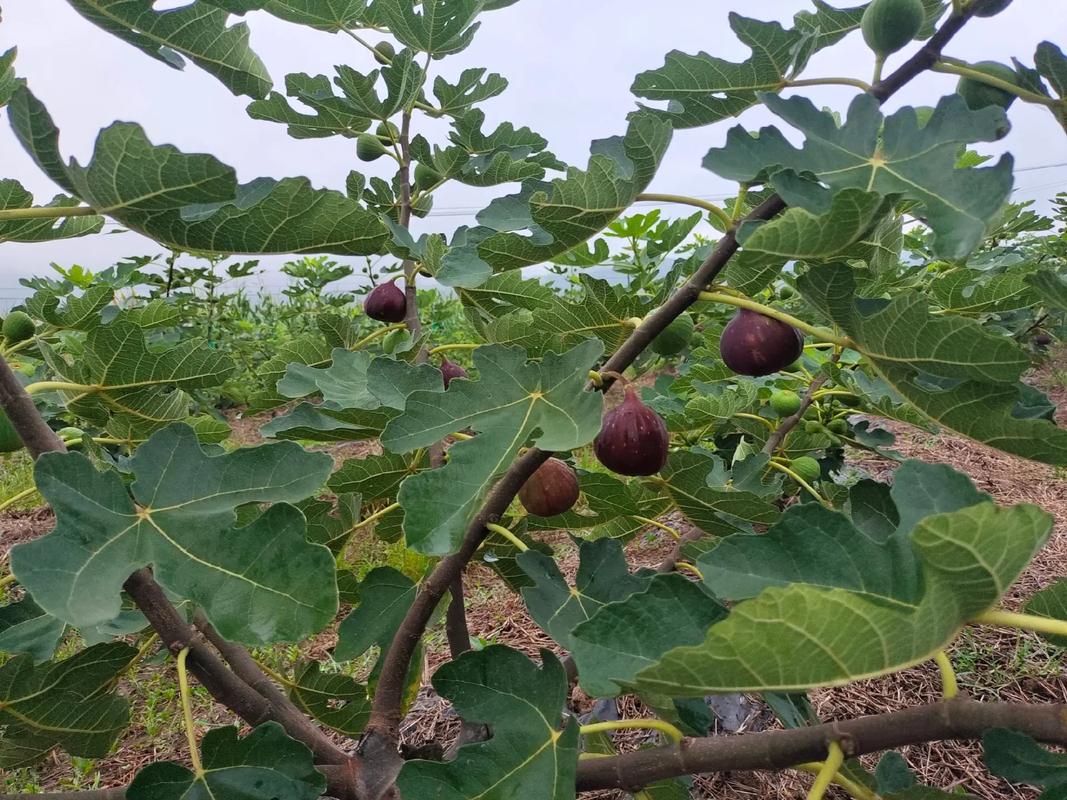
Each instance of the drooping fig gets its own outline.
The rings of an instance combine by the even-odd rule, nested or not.
[[[389,152],[385,145],[378,136],[368,133],[362,133],[358,135],[356,142],[356,152],[357,156],[360,160],[368,162],[373,161]]]
[[[821,474],[821,467],[818,461],[809,456],[802,456],[792,460],[789,467],[801,478],[808,483],[812,483],[818,480]]]
[[[575,473],[566,463],[551,457],[533,473],[520,490],[519,495],[520,502],[529,513],[537,516],[548,517],[563,513],[573,507],[579,496],[579,485]]]
[[[395,285],[396,278],[392,281],[378,285],[369,293],[364,302],[364,312],[371,318],[378,321],[390,323],[398,323],[404,320],[406,312],[406,299],[404,291]]]
[[[914,39],[923,24],[925,13],[921,0],[873,0],[866,8],[861,19],[861,30],[864,40],[875,54],[882,58],[901,49]]]
[[[961,77],[957,85],[957,93],[961,95],[969,108],[973,110],[978,110],[987,106],[998,106],[1004,109],[1009,108],[1017,98],[1016,94],[1001,88],[989,85],[977,79]],[[995,61],[981,61],[970,67],[995,78],[1002,80],[1010,84],[1018,84],[1020,78],[1012,67]]]
[[[380,41],[374,48],[374,58],[379,64],[386,65],[390,64],[396,52],[394,47],[390,41]]]
[[[645,476],[655,474],[665,465],[668,455],[669,438],[666,425],[661,417],[641,402],[631,386],[626,386],[623,404],[605,414],[600,432],[594,441],[594,451],[598,459],[605,467],[619,474],[631,476]]]
[[[755,377],[767,375],[781,370],[796,360],[803,352],[803,335],[793,327],[778,320],[748,309],[741,309],[725,328],[720,339],[720,353],[726,365],[736,373]]]
[[[440,366],[440,370],[442,374],[444,387],[447,391],[452,380],[459,378],[469,378],[467,371],[461,366],[453,362],[446,358],[443,358]]]

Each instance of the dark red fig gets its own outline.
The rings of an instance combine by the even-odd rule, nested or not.
[[[364,312],[371,318],[378,321],[390,323],[398,323],[404,320],[406,312],[406,297],[404,291],[395,285],[395,280],[377,286],[369,293],[364,302]]]
[[[563,513],[572,508],[579,496],[579,487],[577,478],[573,470],[564,462],[551,457],[535,471],[520,489],[519,498],[523,506],[529,513],[537,516],[548,517]]]
[[[1033,337],[1033,344],[1040,348],[1045,348],[1051,345],[1053,341],[1053,337],[1046,333],[1039,333]]]
[[[597,458],[607,468],[619,474],[631,476],[645,476],[655,474],[665,465],[668,455],[669,438],[666,426],[662,418],[640,401],[632,387],[626,386],[623,404],[605,414],[600,432],[594,441],[594,450]]]
[[[469,378],[467,371],[461,366],[453,362],[446,358],[443,358],[440,366],[440,370],[442,374],[444,386],[447,391],[452,380],[459,378]]]
[[[780,371],[795,361],[803,353],[803,334],[791,326],[778,320],[747,309],[741,309],[725,328],[720,339],[720,353],[726,365],[735,373],[751,376],[763,376]]]

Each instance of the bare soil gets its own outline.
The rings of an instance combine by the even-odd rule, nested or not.
[[[1067,484],[1063,471],[1017,458],[951,434],[934,435],[893,422],[878,422],[898,436],[895,449],[910,458],[947,463],[966,474],[1001,504],[1035,503],[1056,518],[1054,536],[1005,597],[1006,607],[1017,608],[1033,593],[1067,574]],[[1067,703],[1064,652],[1029,634],[974,628],[966,630],[949,651],[963,690],[981,699]],[[560,654],[560,649],[530,619],[523,603],[487,567],[475,563],[467,571],[468,621],[472,635],[509,645],[536,657],[541,648]],[[899,709],[937,699],[941,690],[937,669],[930,663],[889,676],[813,693],[813,702],[821,718],[827,721]],[[1039,792],[1028,787],[1013,787],[987,774],[977,744],[939,743],[906,748],[901,752],[923,782],[946,791],[963,791],[984,799],[1036,798]],[[124,785],[147,761],[185,758],[185,742],[178,724],[165,725],[162,732],[150,732],[151,722],[141,715],[111,756],[92,765],[92,781],[99,787]],[[459,722],[447,703],[434,694],[427,678],[448,656],[444,638],[438,630],[430,632],[424,683],[403,726],[403,738],[409,746],[453,737]],[[812,778],[801,773],[786,771],[697,776],[690,796],[741,800],[804,797]],[[55,522],[50,510],[42,509],[0,515],[0,558],[15,544],[46,533]],[[1067,351],[1061,351],[1027,378],[1059,405],[1058,424],[1067,427],[1067,388],[1063,381]],[[68,756],[58,753],[34,770],[34,782],[44,790],[80,788],[82,780]],[[631,563],[635,566],[656,566],[673,548],[673,539],[654,527],[626,546]],[[149,665],[121,687],[135,705],[159,702],[157,682],[165,679],[162,668]],[[895,461],[855,452],[850,464],[878,479],[891,481]],[[577,551],[564,532],[544,537],[558,552],[562,570],[572,580],[577,567]],[[264,417],[244,418],[235,412],[231,419],[236,443],[257,444]],[[232,716],[201,693],[197,703],[198,716],[205,726],[233,722]],[[332,628],[305,644],[299,656],[324,660],[337,638]],[[322,448],[340,461],[381,451],[376,443],[356,443]],[[756,700],[742,731],[773,727],[775,723]],[[371,559],[382,547],[369,531],[362,531],[352,549]],[[637,731],[617,734],[616,744],[621,750],[641,745],[645,736]],[[643,713],[637,700],[622,697],[618,708],[626,717]],[[575,688],[574,705],[584,712],[592,703]],[[613,791],[582,796],[605,800],[625,797]],[[677,515],[663,519],[683,531],[687,524]],[[863,763],[872,768],[878,759],[868,756]],[[832,788],[827,797],[847,797]]]

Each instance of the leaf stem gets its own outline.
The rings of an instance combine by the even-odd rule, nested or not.
[[[55,219],[59,218],[96,215],[100,212],[90,206],[56,207],[48,207],[37,207],[4,209],[0,210],[0,222],[35,219]]]
[[[655,201],[682,204],[700,208],[710,213],[722,222],[727,228],[731,226],[733,222],[729,215],[722,209],[712,203],[698,198],[682,195],[658,193],[641,193],[636,196],[635,201]]]
[[[819,502],[828,509],[833,507],[826,498],[825,498],[806,481],[797,474],[797,473],[787,466],[771,459],[767,465],[784,473],[790,477],[806,490]]]
[[[441,353],[453,350],[472,350],[483,346],[482,343],[454,343],[450,344],[445,344],[432,348],[428,353],[432,356]]]
[[[466,441],[474,438],[472,435],[457,431],[448,435],[453,439],[459,441]]]
[[[0,512],[6,509],[36,492],[36,485],[32,485],[7,498],[0,502]]]
[[[651,729],[659,731],[668,737],[676,744],[682,742],[684,735],[677,727],[665,721],[653,718],[637,718],[593,723],[581,726],[579,732],[582,736],[600,732],[606,732],[623,729]]]
[[[1067,621],[1034,615],[998,610],[991,610],[978,615],[971,619],[971,624],[981,624],[1025,630],[1040,633],[1067,636]]]
[[[952,74],[967,78],[1008,92],[1015,95],[1026,102],[1043,105],[1052,108],[1057,108],[1064,105],[1063,101],[1054,99],[1025,89],[1011,82],[975,69],[968,65],[942,59],[932,66],[931,71],[947,74]]]
[[[89,385],[59,381],[41,381],[30,384],[24,387],[27,394],[31,395],[45,391],[63,390],[75,392],[94,392],[98,387]]]
[[[403,323],[396,323],[379,328],[356,342],[350,349],[354,351],[360,349],[375,340],[395,330],[403,329],[407,326]]]
[[[833,782],[844,761],[844,753],[838,741],[830,741],[828,755],[821,768],[812,787],[807,796],[808,800],[822,800],[827,789]]]
[[[859,79],[844,77],[832,76],[830,77],[790,80],[785,82],[785,88],[825,85],[842,85],[854,87],[866,92],[870,92],[872,85]]]
[[[956,675],[950,660],[944,651],[940,650],[935,654],[934,659],[940,671],[942,682],[942,695],[945,700],[950,700],[958,695],[958,684]]]
[[[833,777],[832,783],[840,787],[857,800],[880,800],[880,796],[876,794],[864,786],[839,773]],[[819,774],[825,763],[820,761],[801,764],[796,765],[793,769],[815,775]]]
[[[677,539],[681,536],[676,530],[669,526],[654,519],[636,515],[633,515],[632,518],[644,524],[658,528],[670,534],[673,538]]]
[[[1,589],[16,582],[17,579],[12,572],[7,575],[0,577],[0,589]]]
[[[760,422],[773,431],[776,427],[772,421],[758,415],[745,412],[737,412],[731,416],[733,416],[738,418],[749,419]]]
[[[510,530],[504,526],[490,522],[486,522],[485,528],[503,537],[516,547],[521,552],[525,552],[530,548],[517,536]]]
[[[872,86],[881,82],[885,60],[885,55],[877,55],[875,61],[873,78],[872,79]]]
[[[593,385],[598,389],[603,386],[603,380],[600,373],[594,370],[590,370],[588,374],[588,378]]]
[[[177,655],[177,667],[180,693],[184,722],[190,753],[190,759],[197,778],[202,778],[205,773],[200,759],[192,712],[190,690],[186,668],[186,662],[190,647],[184,647]]]
[[[699,579],[703,582],[704,576],[700,569],[690,562],[682,560],[675,561],[675,567],[686,570],[694,574]]]
[[[778,320],[790,325],[823,341],[842,347],[854,347],[853,343],[849,338],[836,335],[831,331],[813,326],[798,318],[746,297],[740,297],[718,291],[714,292],[704,291],[699,294],[699,300],[722,303],[753,311]]]
[[[352,526],[349,532],[353,532],[374,522],[395,510],[401,507],[399,502],[395,502],[374,513]]]
[[[749,187],[749,184],[745,182],[740,182],[737,195],[735,198],[731,214],[730,226],[734,226],[742,217],[742,212]]]

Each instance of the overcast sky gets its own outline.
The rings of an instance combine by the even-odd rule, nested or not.
[[[788,22],[796,11],[810,7],[808,0],[658,0],[521,0],[511,8],[482,15],[483,24],[470,49],[432,65],[432,72],[453,80],[464,67],[484,66],[505,76],[511,84],[504,94],[484,104],[490,130],[501,120],[529,126],[549,139],[549,148],[567,163],[585,165],[590,140],[621,133],[635,100],[629,89],[635,73],[662,65],[664,53],[674,48],[742,61],[749,54],[726,25],[729,10]],[[62,133],[63,153],[87,160],[97,131],[117,119],[139,122],[154,143],[170,143],[187,152],[209,152],[235,168],[241,182],[260,176],[308,175],[314,185],[342,189],[351,168],[384,175],[388,159],[364,166],[354,158],[354,141],[342,138],[303,140],[289,138],[283,125],[253,120],[244,112],[250,98],[234,96],[219,82],[191,64],[182,72],[167,67],[86,21],[62,0],[12,0],[3,4],[0,51],[18,45],[17,69],[49,109]],[[248,15],[252,46],[268,66],[277,89],[290,71],[332,75],[334,64],[346,63],[364,72],[375,66],[368,53],[348,37],[318,32],[258,12]],[[996,18],[974,21],[952,42],[948,54],[971,61],[1017,57],[1030,64],[1036,43],[1046,38],[1067,47],[1067,19],[1062,0],[1019,0]],[[121,233],[39,245],[4,244],[0,249],[0,298],[11,295],[19,277],[49,272],[49,261],[101,269],[123,256],[160,253],[160,246],[133,233]],[[650,190],[691,195],[729,194],[733,186],[702,169],[699,162],[709,147],[721,145],[734,120],[678,133]],[[1010,112],[1014,131],[1003,141],[981,147],[985,153],[1013,152],[1022,169],[1067,162],[1067,137],[1045,109],[1016,102]],[[464,211],[484,207],[492,197],[514,191],[515,186],[480,189],[450,183],[435,194],[435,214],[423,223],[423,229],[446,232],[475,220]],[[4,122],[0,129],[0,176],[17,178],[43,203],[59,190],[35,168]],[[804,77],[836,74],[868,76],[872,57],[857,33],[816,57]],[[1014,198],[1046,198],[1067,187],[1067,166],[1018,173]],[[924,104],[954,88],[952,77],[930,74],[906,87],[887,105]],[[822,87],[801,90],[817,103],[844,110],[854,89]],[[772,115],[757,107],[739,120],[751,129],[774,121]],[[284,277],[271,270],[258,280],[266,290],[282,286]],[[429,120],[439,143],[446,128]],[[155,3],[157,9],[183,5],[179,0]],[[676,206],[663,211],[680,216],[688,211]]]

